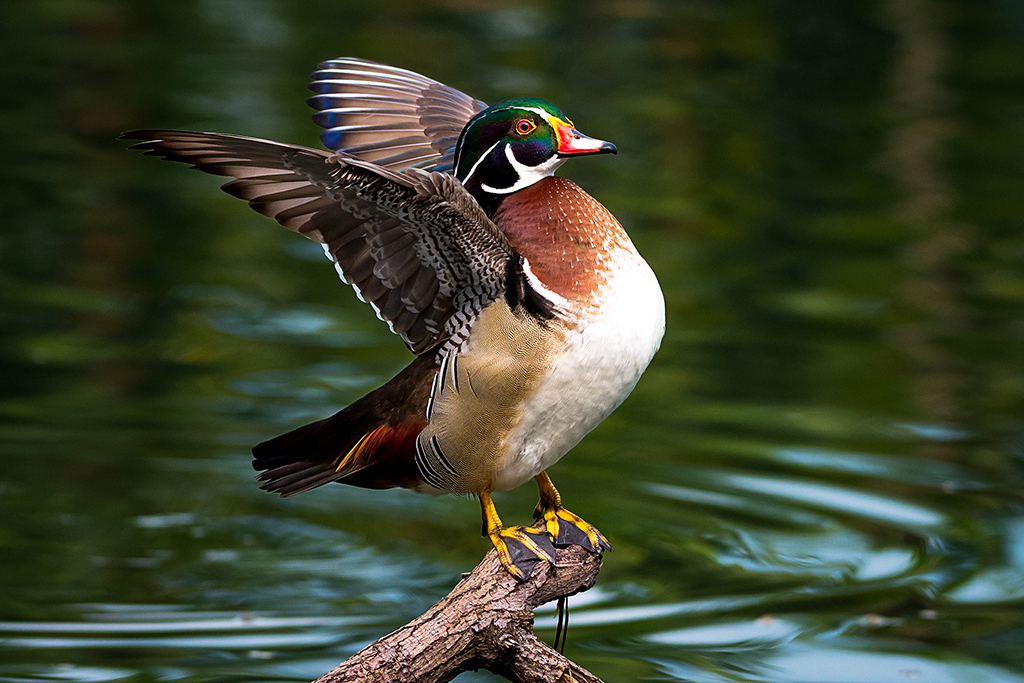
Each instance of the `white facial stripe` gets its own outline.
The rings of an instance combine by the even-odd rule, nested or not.
[[[546,120],[552,128],[553,130],[557,130],[556,122],[564,125],[564,123],[557,119],[547,112],[539,108],[529,107],[517,107],[515,108],[533,112]]]
[[[495,188],[481,182],[481,187],[484,191],[494,194],[508,194],[524,188],[552,174],[566,160],[555,155],[538,166],[532,167],[520,163],[515,157],[510,145],[506,143],[505,152],[506,157],[518,175],[518,181],[508,188]],[[546,120],[553,130],[557,131],[557,126],[566,124],[542,109],[534,107],[518,107],[514,108],[534,113]],[[474,163],[466,177],[458,179],[465,185],[474,174],[481,163],[502,141],[500,140],[489,147]]]
[[[516,159],[510,144],[506,144],[505,151],[506,157],[518,175],[518,180],[511,186],[507,188],[497,188],[481,183],[481,188],[490,193],[497,194],[508,194],[524,188],[546,177],[551,176],[560,165],[566,160],[554,155],[546,161],[536,166],[526,166]]]
[[[498,140],[487,149],[477,160],[473,165],[465,178],[458,179],[465,185],[475,172],[480,164],[502,140]]]

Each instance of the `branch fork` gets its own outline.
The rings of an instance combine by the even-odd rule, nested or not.
[[[533,610],[542,604],[587,590],[595,584],[601,565],[601,557],[576,546],[556,549],[556,564],[541,563],[527,580],[520,583],[503,568],[494,550],[444,598],[415,620],[371,644],[319,679],[315,683],[379,682],[400,683],[439,683],[451,680],[464,671],[484,668],[517,683],[559,682],[602,683],[599,679],[566,658],[533,635]]]

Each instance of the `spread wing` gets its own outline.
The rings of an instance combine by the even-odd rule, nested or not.
[[[356,58],[341,58],[321,63],[308,88],[317,93],[307,101],[317,112],[312,119],[326,130],[319,135],[325,146],[393,170],[413,168],[444,172],[450,172],[459,135],[471,117],[486,108],[486,104],[448,86],[410,71]]]
[[[250,206],[292,230],[321,243],[340,275],[418,355],[442,341],[460,341],[460,336],[484,306],[503,295],[506,266],[513,252],[508,242],[457,180],[446,174],[413,170],[399,173],[348,156],[247,137],[209,133],[147,130],[127,132],[121,138],[143,141],[131,147],[170,160],[184,162],[207,173],[235,178],[221,187],[228,193],[248,201]]]

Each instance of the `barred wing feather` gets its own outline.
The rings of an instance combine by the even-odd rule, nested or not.
[[[445,341],[457,345],[478,312],[503,294],[506,263],[513,252],[508,242],[457,180],[446,174],[412,169],[399,172],[348,156],[242,136],[176,131],[147,130],[124,133],[123,138],[142,141],[132,147],[172,161],[185,162],[207,173],[235,178],[221,188],[288,228],[321,243],[340,275],[418,355]]]

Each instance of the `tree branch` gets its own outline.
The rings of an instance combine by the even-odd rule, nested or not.
[[[464,671],[484,668],[517,683],[561,682],[602,683],[599,679],[566,658],[533,635],[533,608],[552,600],[584,591],[595,585],[602,559],[577,546],[556,550],[556,571],[547,563],[539,563],[530,579],[520,584],[502,568],[493,549],[483,561],[444,598],[415,620],[368,646],[319,679],[315,683],[373,682],[377,681],[431,683],[447,682]]]

